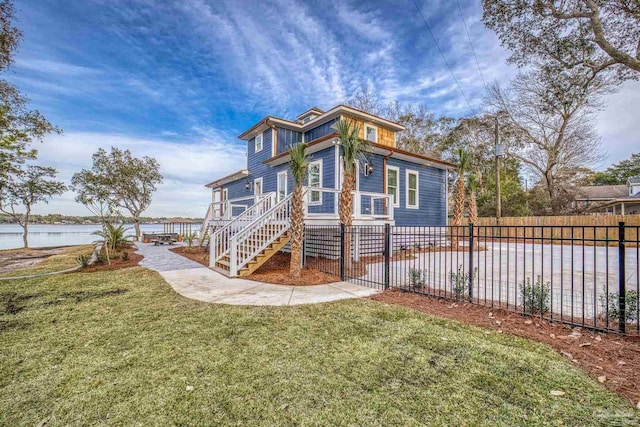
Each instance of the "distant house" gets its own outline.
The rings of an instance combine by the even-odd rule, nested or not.
[[[310,163],[306,182],[305,223],[312,226],[339,225],[339,195],[343,178],[340,140],[332,126],[341,119],[350,121],[359,127],[359,137],[370,142],[373,151],[357,169],[353,206],[353,225],[444,226],[447,220],[447,172],[454,168],[453,164],[437,159],[404,151],[396,147],[397,133],[406,129],[402,125],[345,105],[337,105],[326,112],[314,107],[299,115],[295,121],[267,116],[238,136],[247,143],[247,162],[239,171],[206,184],[212,191],[212,201],[204,223],[212,237],[212,265],[232,276],[247,274],[268,258],[263,248],[279,248],[286,244],[288,227],[288,204],[294,185],[289,168],[288,148],[293,144],[307,142]],[[233,251],[231,246],[244,245],[245,236],[251,236],[251,243],[256,242],[256,248],[242,247],[248,256],[239,261],[228,253]]]
[[[575,205],[577,209],[586,211],[597,212],[604,212],[614,214],[635,214],[640,213],[640,177],[632,177],[627,180],[626,184],[616,185],[590,186],[585,186],[580,188],[575,199]]]

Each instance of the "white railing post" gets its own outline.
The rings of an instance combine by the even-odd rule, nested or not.
[[[237,258],[237,252],[238,244],[236,239],[232,237],[230,243],[230,247],[229,258],[230,262],[229,269],[229,273],[231,277],[235,277],[237,274],[238,261]]]
[[[387,196],[388,218],[389,220],[393,220],[394,218],[394,207],[392,198],[389,196]]]
[[[359,219],[362,215],[361,210],[361,198],[360,193],[359,191],[355,191],[354,193],[353,191],[353,204],[354,202],[353,210],[353,217],[357,219],[358,217]]]

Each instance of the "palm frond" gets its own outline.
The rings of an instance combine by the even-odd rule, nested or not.
[[[335,123],[332,127],[338,134],[342,150],[342,156],[345,173],[349,173],[354,170],[356,164],[366,162],[368,156],[372,151],[372,147],[369,142],[359,137],[359,127],[348,120],[341,119]]]

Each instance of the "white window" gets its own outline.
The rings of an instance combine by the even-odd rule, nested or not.
[[[262,151],[263,147],[263,134],[261,133],[255,137],[255,151],[256,153]]]
[[[365,125],[365,140],[367,140],[376,143],[378,142],[378,131],[377,127],[369,125]]]
[[[387,166],[386,185],[386,194],[391,195],[392,197],[394,207],[399,207],[399,194],[398,190],[399,186],[399,168],[391,166]]]
[[[419,172],[411,170],[406,170],[406,208],[411,209],[419,209]]]
[[[287,171],[282,171],[277,174],[277,198],[278,202],[286,198],[287,194]]]
[[[308,186],[312,188],[322,188],[322,160],[320,160],[309,163],[308,170]],[[322,204],[322,192],[320,191],[309,190],[309,205],[315,205]]]
[[[254,195],[257,196],[262,194],[263,192],[263,178],[258,178],[254,180]]]

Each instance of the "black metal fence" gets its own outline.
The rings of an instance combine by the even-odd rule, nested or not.
[[[379,289],[397,288],[405,291],[454,300],[466,301],[598,330],[640,335],[640,272],[639,245],[640,226],[629,226],[621,223],[617,226],[457,226],[435,227],[357,226],[347,228],[336,226],[307,226],[305,240],[305,265],[355,283]]]

